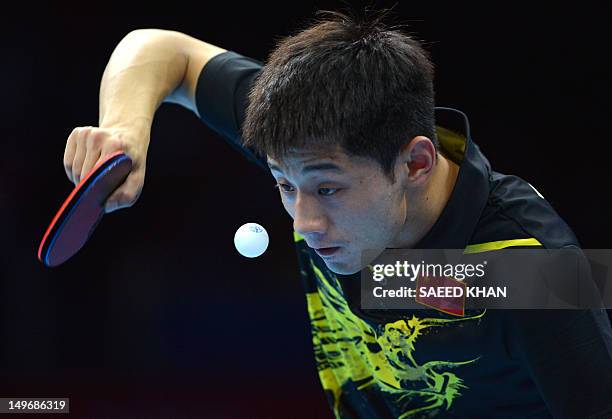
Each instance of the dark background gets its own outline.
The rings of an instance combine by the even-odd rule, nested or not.
[[[304,295],[298,277],[291,222],[273,188],[273,179],[245,160],[186,109],[166,104],[159,109],[153,129],[144,192],[135,207],[108,215],[82,252],[60,268],[46,269],[36,260],[36,251],[47,224],[71,188],[62,168],[65,140],[74,126],[97,125],[99,82],[107,60],[120,39],[132,29],[148,27],[173,29],[263,61],[277,39],[299,28],[318,8],[339,9],[345,2],[298,2],[289,6],[226,4],[225,8],[166,4],[165,14],[128,14],[124,9],[60,2],[46,10],[3,17],[0,42],[2,84],[0,157],[0,397],[70,397],[73,417],[212,417],[216,418],[331,417],[314,366]],[[603,3],[579,3],[538,9],[535,4],[497,3],[495,7],[453,6],[436,2],[432,6],[398,3],[393,16],[426,44],[436,66],[437,105],[461,108],[470,116],[474,138],[497,171],[519,175],[534,185],[573,228],[584,248],[610,248],[610,223],[608,203],[610,88],[610,16]],[[263,257],[252,260],[241,257],[233,248],[233,234],[242,223],[253,221],[266,226],[272,242]],[[389,2],[374,2],[373,7],[390,6]]]

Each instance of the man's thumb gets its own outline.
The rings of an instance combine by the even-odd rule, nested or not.
[[[135,203],[139,196],[142,188],[142,186],[139,180],[139,176],[135,176],[134,173],[130,173],[126,180],[112,193],[106,201],[104,208],[105,213],[110,213],[122,208],[130,207]]]

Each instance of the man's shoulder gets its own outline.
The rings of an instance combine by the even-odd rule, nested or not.
[[[508,175],[492,171],[489,178],[490,190],[487,203],[482,213],[470,242],[472,246],[485,243],[504,242],[510,246],[530,246],[537,245],[552,249],[570,246],[580,246],[576,236],[568,225],[539,191],[527,181],[515,175]]]

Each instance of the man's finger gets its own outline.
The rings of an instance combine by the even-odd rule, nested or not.
[[[98,150],[92,150],[90,149],[87,153],[82,167],[80,175],[80,179],[83,179],[88,172],[92,169],[99,160],[100,156],[100,152],[98,148]]]
[[[80,182],[80,178],[82,166],[85,159],[86,153],[86,147],[85,142],[90,131],[90,127],[88,127],[81,130],[79,134],[75,139],[76,141],[76,150],[72,166],[73,182],[75,185]]]
[[[105,204],[105,212],[108,213],[115,211],[122,208],[130,207],[136,202],[140,195],[143,184],[142,180],[144,175],[141,173],[131,172],[124,182],[115,190],[107,200]]]
[[[73,182],[72,167],[76,151],[76,138],[80,130],[78,127],[73,129],[68,138],[67,141],[64,154],[63,161],[64,168],[67,176],[70,181]]]
[[[112,136],[105,139],[104,143],[101,145],[101,149],[100,158],[105,158],[109,155],[118,151],[121,151],[127,154],[123,141],[118,138]]]

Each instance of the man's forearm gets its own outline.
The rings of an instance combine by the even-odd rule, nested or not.
[[[188,66],[189,58],[176,44],[176,37],[180,35],[175,32],[155,29],[140,29],[132,32],[125,36],[115,49],[106,67],[101,81],[99,103],[100,108],[99,119],[99,126],[103,128],[112,126],[133,127],[137,129],[150,129],[155,112],[164,99],[180,86]]]

